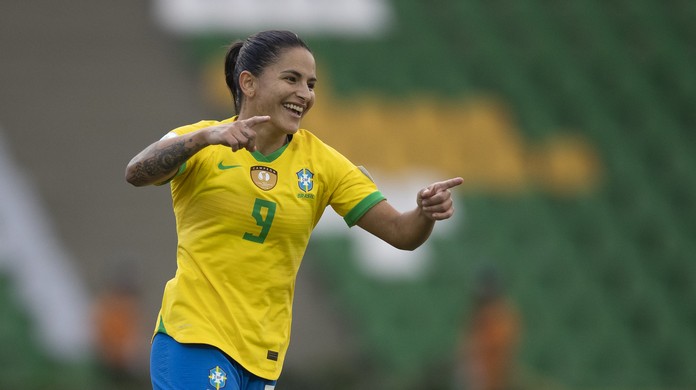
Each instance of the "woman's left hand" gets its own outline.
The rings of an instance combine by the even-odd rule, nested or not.
[[[451,198],[451,194],[450,189],[463,183],[463,179],[459,177],[443,181],[434,183],[418,192],[417,199],[417,204],[423,215],[430,220],[437,221],[450,218],[454,212],[453,202]]]

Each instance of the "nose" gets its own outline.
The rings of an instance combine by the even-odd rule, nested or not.
[[[311,91],[309,87],[305,84],[300,84],[296,91],[296,95],[304,102],[308,101],[311,97]]]

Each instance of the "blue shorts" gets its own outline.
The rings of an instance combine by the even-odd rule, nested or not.
[[[276,382],[258,377],[245,369],[238,363],[215,347],[202,344],[185,344],[179,343],[169,336],[163,333],[157,333],[153,339],[150,362],[150,372],[153,389],[158,390],[270,390],[275,388]]]

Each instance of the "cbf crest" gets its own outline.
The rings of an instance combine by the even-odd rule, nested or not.
[[[313,188],[314,183],[313,182],[313,178],[314,174],[307,168],[303,168],[297,172],[298,184],[299,188],[305,193],[310,192]]]
[[[218,366],[214,367],[216,368],[210,369],[208,379],[209,377],[209,383],[217,390],[224,388],[226,384],[227,377],[225,372]]]

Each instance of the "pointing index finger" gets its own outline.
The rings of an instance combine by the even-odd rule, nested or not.
[[[249,127],[252,127],[260,123],[266,122],[270,120],[270,116],[256,116],[249,118],[242,121]]]
[[[455,177],[457,178],[452,178],[447,180],[435,183],[429,188],[429,192],[434,194],[435,193],[441,192],[460,185],[463,183],[463,178],[459,177]]]

